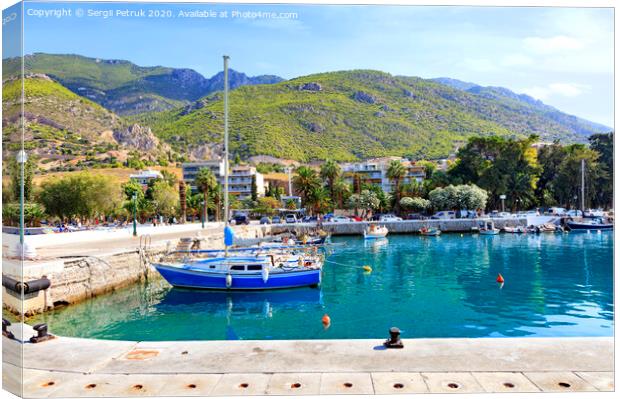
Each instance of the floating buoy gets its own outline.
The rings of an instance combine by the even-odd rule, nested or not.
[[[460,236],[461,237],[465,236],[461,233]]]
[[[323,318],[322,316],[322,323],[326,328],[331,324],[331,320],[329,316],[327,314],[324,314]]]
[[[372,268],[368,265],[365,265],[362,267],[364,271],[369,273],[372,272]]]
[[[504,279],[502,275],[500,274],[499,273],[496,279],[496,282],[499,283],[504,283]]]

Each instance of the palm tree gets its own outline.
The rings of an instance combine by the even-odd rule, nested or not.
[[[351,186],[346,182],[344,178],[340,177],[334,181],[332,198],[337,202],[339,209],[343,209],[345,199],[351,194]]]
[[[407,171],[403,164],[398,160],[394,160],[390,162],[387,172],[387,177],[392,181],[394,185],[395,201],[395,209],[396,213],[399,213],[400,207],[400,186],[402,181],[406,175]]]
[[[306,166],[302,166],[297,169],[296,175],[293,180],[296,190],[300,195],[304,204],[308,204],[311,197],[312,191],[321,186],[321,183],[316,171]]]
[[[328,185],[330,195],[334,198],[334,186],[335,180],[339,177],[341,173],[341,169],[339,165],[332,160],[327,160],[321,167],[320,174],[321,178],[327,181],[327,187]]]
[[[331,206],[331,203],[329,193],[326,188],[319,186],[313,188],[309,196],[308,205],[310,205],[314,214],[317,215],[323,214],[329,210]]]
[[[208,204],[209,192],[215,188],[217,184],[217,180],[215,176],[212,171],[208,168],[201,168],[198,172],[195,178],[195,183],[198,189],[203,193],[204,209],[204,220],[208,222]]]

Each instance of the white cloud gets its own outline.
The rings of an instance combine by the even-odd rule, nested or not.
[[[573,83],[552,83],[545,86],[537,86],[526,88],[521,90],[522,92],[540,100],[545,101],[554,96],[557,96],[573,98],[579,96],[590,89],[589,85]]]
[[[583,41],[573,37],[558,35],[559,36],[545,37],[528,37],[523,40],[526,49],[536,53],[545,54],[569,51],[572,50],[579,50],[584,48],[584,43]]]

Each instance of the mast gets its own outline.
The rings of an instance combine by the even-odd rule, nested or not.
[[[582,215],[585,210],[585,159],[582,159],[581,162],[581,207]]]
[[[225,55],[223,56],[224,76],[224,170],[224,203],[225,225],[225,235],[231,233],[229,225],[229,164],[228,141],[228,64],[229,56]],[[228,244],[225,242],[225,257],[228,257]]]

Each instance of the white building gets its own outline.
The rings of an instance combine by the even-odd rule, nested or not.
[[[264,196],[265,192],[265,185],[263,175],[257,172],[255,167],[245,165],[230,166],[228,182],[229,184],[229,194],[234,195],[241,200],[251,198],[252,190],[252,180],[254,177],[256,185],[257,196]],[[212,171],[220,185],[224,188],[224,160],[210,160],[201,162],[185,163],[182,165],[184,181],[189,184],[193,192],[197,192],[197,188],[194,183],[195,178],[201,168],[208,168]]]
[[[147,170],[141,171],[136,174],[130,174],[129,179],[136,181],[143,186],[147,186],[150,180],[159,179],[163,178],[162,174],[158,170]]]
[[[420,182],[424,181],[425,173],[424,167],[416,164],[406,159],[398,157],[382,157],[354,163],[346,163],[341,165],[345,180],[352,185],[355,175],[359,175],[362,182],[379,185],[384,191],[389,193],[393,191],[393,182],[389,179],[388,174],[389,164],[395,160],[399,161],[406,168],[406,174],[402,182],[404,184],[408,183],[414,180]]]

